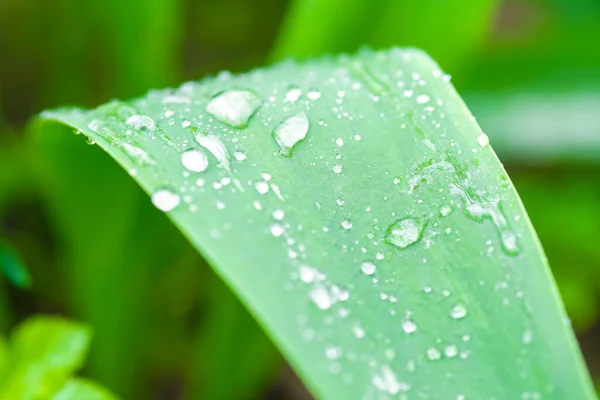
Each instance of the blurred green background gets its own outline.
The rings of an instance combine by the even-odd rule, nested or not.
[[[304,58],[325,53],[351,52],[366,44],[375,48],[412,45],[428,51],[444,68],[486,132],[517,187],[545,249],[593,378],[600,382],[600,76],[600,2],[596,0],[424,0],[420,1],[372,0],[221,0],[217,1],[161,0],[150,1],[0,0],[0,266],[6,272],[0,279],[0,333],[6,334],[25,318],[41,313],[60,314],[89,323],[95,333],[85,373],[125,399],[302,399],[310,397],[244,308],[120,167],[101,151],[76,135],[65,135],[59,127],[40,128],[27,122],[42,109],[68,104],[95,106],[108,100],[142,95],[149,89],[175,85],[223,70],[242,71],[290,56]],[[18,265],[25,263],[31,279]]]

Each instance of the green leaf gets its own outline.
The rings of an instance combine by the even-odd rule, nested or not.
[[[173,90],[151,91],[146,97],[128,102],[112,102],[92,111],[60,110],[43,114],[81,130],[117,160],[152,197],[240,297],[318,398],[390,397],[406,390],[410,395],[434,398],[481,397],[514,398],[539,395],[545,398],[593,399],[593,390],[538,241],[510,181],[465,105],[434,62],[417,50],[394,50],[317,60],[304,64],[284,63],[236,77],[224,74]],[[242,120],[249,115],[246,128],[234,128],[220,121]],[[113,198],[105,207],[119,208],[119,191],[111,191]],[[251,94],[263,103],[259,108],[252,107]],[[234,101],[223,102],[224,93]]]
[[[20,325],[14,332],[11,340],[10,359],[4,379],[0,384],[0,399],[31,399],[46,398],[64,385],[70,375],[81,367],[87,351],[91,337],[89,329],[84,325],[53,317],[35,317]]]
[[[408,1],[384,0],[374,7],[372,2],[364,0],[295,0],[291,3],[272,52],[272,58],[281,59],[291,56],[304,57],[330,53],[356,51],[360,46],[367,45],[378,48],[386,48],[394,45],[413,46],[425,49],[443,66],[454,74],[461,65],[469,62],[470,56],[482,42],[489,30],[498,0],[442,1],[434,0]],[[439,39],[443,34],[444,40]]]
[[[76,379],[71,379],[50,399],[55,400],[116,400],[116,398],[108,391],[92,382],[78,378]]]

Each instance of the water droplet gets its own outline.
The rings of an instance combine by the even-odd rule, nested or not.
[[[255,186],[256,189],[259,194],[265,194],[268,192],[269,188],[269,184],[263,181],[260,181],[256,183]]]
[[[318,89],[312,88],[311,88],[307,94],[307,97],[311,100],[316,100],[320,98],[321,97],[321,93]]]
[[[102,127],[102,121],[98,120],[92,120],[88,125],[88,127],[91,131],[96,132]]]
[[[303,111],[284,120],[277,126],[272,134],[280,147],[280,153],[287,157],[291,157],[293,146],[306,137],[309,127],[309,123],[308,116]]]
[[[342,351],[340,347],[334,346],[328,345],[330,346],[326,346],[325,353],[326,357],[331,360],[339,358],[342,354]]]
[[[234,157],[239,161],[244,161],[246,158],[246,153],[243,151],[235,151],[234,153]]]
[[[444,354],[449,358],[455,357],[458,353],[458,349],[456,345],[450,344],[452,345],[449,345],[445,346],[444,350]]]
[[[284,232],[284,228],[279,224],[275,223],[271,225],[270,230],[271,234],[276,237],[280,237]]]
[[[533,332],[530,330],[528,329],[524,331],[522,335],[522,340],[523,344],[529,344],[532,342],[533,338]]]
[[[344,145],[344,140],[341,138],[337,138],[335,141],[338,146],[341,147]]]
[[[217,160],[221,166],[225,168],[228,172],[230,169],[229,154],[226,147],[222,142],[217,136],[202,134],[200,133],[195,136],[196,141],[203,147],[207,149]]]
[[[302,91],[299,87],[295,86],[290,86],[287,91],[285,95],[287,101],[292,102],[294,102],[298,100],[302,93]]]
[[[180,203],[180,196],[168,189],[160,189],[155,192],[152,196],[152,204],[160,210],[164,212],[170,211],[176,208]]]
[[[402,322],[402,330],[407,334],[413,333],[417,330],[417,326],[415,322],[413,321],[412,321],[407,315]]]
[[[488,145],[489,143],[489,138],[485,133],[481,133],[477,138],[477,143],[478,141],[479,145],[483,147]]]
[[[357,339],[361,339],[365,337],[365,330],[358,324],[357,324],[353,326],[352,330],[354,335]]]
[[[156,131],[156,125],[154,121],[150,116],[136,114],[131,116],[126,120],[126,124],[133,129],[138,131],[144,129],[151,131]]]
[[[442,217],[446,217],[447,216],[452,212],[452,208],[450,206],[446,205],[440,209],[440,214]]]
[[[181,161],[184,167],[189,170],[195,172],[201,172],[205,171],[208,165],[208,159],[206,155],[203,151],[196,149],[186,151],[181,154]]]
[[[262,103],[260,99],[252,92],[248,90],[229,90],[216,95],[206,106],[206,111],[212,115],[218,120],[231,126],[237,128],[245,128],[250,118],[258,109]]]
[[[395,395],[402,391],[407,391],[411,388],[408,384],[399,381],[395,373],[391,370],[389,366],[384,365],[379,369],[381,369],[380,373],[373,376],[372,381],[373,385],[378,389],[383,392],[387,393],[391,395]]]
[[[369,261],[366,261],[361,264],[361,271],[366,275],[373,275],[376,271],[376,266],[373,262]]]
[[[430,97],[429,96],[425,94],[422,94],[416,97],[416,99],[417,103],[422,104],[426,103],[430,101]]]
[[[467,309],[461,304],[457,304],[452,308],[450,312],[450,316],[454,319],[459,319],[464,318],[467,314]]]
[[[431,360],[437,360],[441,358],[441,354],[440,351],[435,348],[432,347],[427,350],[427,357]]]
[[[337,174],[341,173],[342,171],[342,166],[338,164],[336,164],[332,169],[333,172]]]
[[[326,287],[322,284],[316,284],[311,290],[309,294],[310,298],[317,307],[322,310],[326,310],[330,308],[333,304],[333,300],[329,292]]]
[[[385,241],[399,248],[404,248],[418,241],[421,237],[422,231],[425,225],[425,223],[419,220],[408,218],[407,218],[397,220],[388,227],[386,236],[384,237]]]
[[[351,229],[353,225],[351,221],[347,220],[345,220],[341,222],[342,229],[343,228],[347,230]]]
[[[277,220],[281,220],[284,218],[285,214],[283,210],[279,209],[277,210],[275,210],[272,214],[273,218]]]

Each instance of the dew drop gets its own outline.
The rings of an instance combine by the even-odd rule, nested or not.
[[[181,154],[181,161],[184,167],[189,170],[195,172],[201,172],[205,171],[208,166],[208,159],[206,155],[203,151],[196,149],[186,151]]]
[[[280,237],[284,232],[284,228],[279,224],[275,223],[271,225],[270,230],[271,234],[276,237]]]
[[[309,296],[312,301],[319,309],[324,310],[330,309],[333,303],[333,300],[329,292],[326,287],[322,284],[317,284],[310,290]]]
[[[347,230],[351,229],[353,225],[352,222],[348,220],[345,220],[341,222],[341,226],[346,230]]]
[[[417,103],[422,104],[426,103],[430,101],[430,97],[429,96],[425,94],[422,94],[416,97],[416,99]]]
[[[206,107],[206,111],[212,115],[218,120],[231,126],[237,128],[245,128],[250,118],[258,109],[262,103],[260,99],[252,92],[248,90],[229,90],[218,94],[214,98],[210,100]]]
[[[455,357],[458,353],[458,349],[456,345],[451,345],[453,344],[445,346],[444,350],[444,354],[449,358]]]
[[[478,141],[479,145],[483,147],[488,145],[489,143],[489,138],[485,133],[481,133],[477,138],[477,143]]]
[[[337,174],[341,173],[342,171],[342,166],[338,164],[336,164],[332,169],[333,172]]]
[[[234,153],[234,157],[239,161],[244,161],[246,158],[246,153],[243,151],[235,151]]]
[[[220,139],[216,136],[203,134],[200,133],[195,136],[196,141],[203,147],[207,149],[217,160],[222,167],[229,171],[230,167],[229,154],[226,147]]]
[[[387,228],[387,233],[384,239],[388,243],[402,249],[418,241],[421,237],[422,231],[425,225],[422,221],[409,218],[406,218],[397,220]]]
[[[102,127],[102,121],[98,120],[92,120],[88,125],[88,127],[91,131],[96,132]]]
[[[266,194],[269,190],[269,184],[263,181],[260,181],[256,183],[255,186],[256,189],[259,194]]]
[[[272,134],[280,147],[280,153],[287,157],[291,157],[293,146],[306,137],[309,127],[309,123],[308,116],[303,111],[284,120],[277,126]]]
[[[143,129],[150,131],[156,131],[156,125],[154,121],[150,116],[136,114],[131,116],[126,120],[126,124],[133,129],[139,131]]]
[[[338,146],[341,147],[344,145],[344,140],[341,138],[337,138],[335,141]]]
[[[376,266],[373,262],[369,261],[366,261],[361,264],[361,270],[363,273],[364,274],[369,276],[374,274],[376,271]]]
[[[389,366],[383,365],[379,374],[373,375],[372,382],[375,387],[381,391],[387,393],[391,395],[395,395],[402,391],[407,391],[411,388],[408,384],[399,381],[395,373],[391,370]]]
[[[331,360],[336,359],[338,359],[342,354],[342,349],[336,346],[327,346],[325,350],[325,354],[327,358]]]
[[[302,93],[302,91],[299,87],[295,86],[290,86],[287,91],[285,95],[287,101],[292,102],[294,102],[298,100]]]
[[[460,319],[464,318],[467,314],[467,309],[461,304],[457,304],[452,308],[450,312],[450,316],[454,319]]]
[[[321,97],[321,93],[318,89],[312,88],[311,88],[307,94],[307,97],[311,100],[316,100],[320,98]]]
[[[528,329],[524,331],[522,335],[522,340],[523,344],[529,344],[532,342],[533,338],[533,332],[530,330]]]
[[[357,339],[361,339],[365,337],[365,330],[358,324],[357,324],[353,326],[352,331],[354,335]]]
[[[435,348],[432,347],[427,350],[427,357],[431,360],[438,360],[441,358],[441,354],[439,350]]]
[[[285,214],[285,213],[283,210],[279,209],[277,210],[275,210],[272,214],[273,218],[277,220],[281,220],[284,218]]]
[[[403,321],[402,322],[402,329],[406,334],[410,334],[413,333],[417,330],[417,326],[415,322],[410,319],[409,317],[405,317]]]
[[[176,208],[180,203],[180,196],[168,189],[160,189],[155,192],[152,196],[152,204],[160,210],[164,212],[169,212]]]

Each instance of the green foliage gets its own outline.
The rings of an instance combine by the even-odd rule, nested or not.
[[[10,347],[1,339],[0,344],[0,399],[6,400],[19,399],[59,399],[63,400],[90,399],[115,399],[110,393],[93,384],[70,378],[73,373],[81,368],[91,337],[90,329],[84,325],[53,317],[35,317],[25,322],[16,329],[11,338]]]
[[[326,58],[299,65],[289,62],[235,77],[225,74],[174,90],[152,91],[146,97],[128,102],[114,101],[91,111],[65,110],[44,113],[44,118],[59,120],[86,134],[125,168],[197,248],[247,305],[314,393],[321,398],[388,395],[409,391],[435,397],[463,395],[476,398],[492,394],[504,399],[535,394],[549,398],[593,398],[592,388],[583,365],[537,240],[511,183],[474,120],[437,65],[419,51],[391,51],[338,58]],[[102,209],[120,208],[120,190],[109,183],[100,192],[112,194]]]

